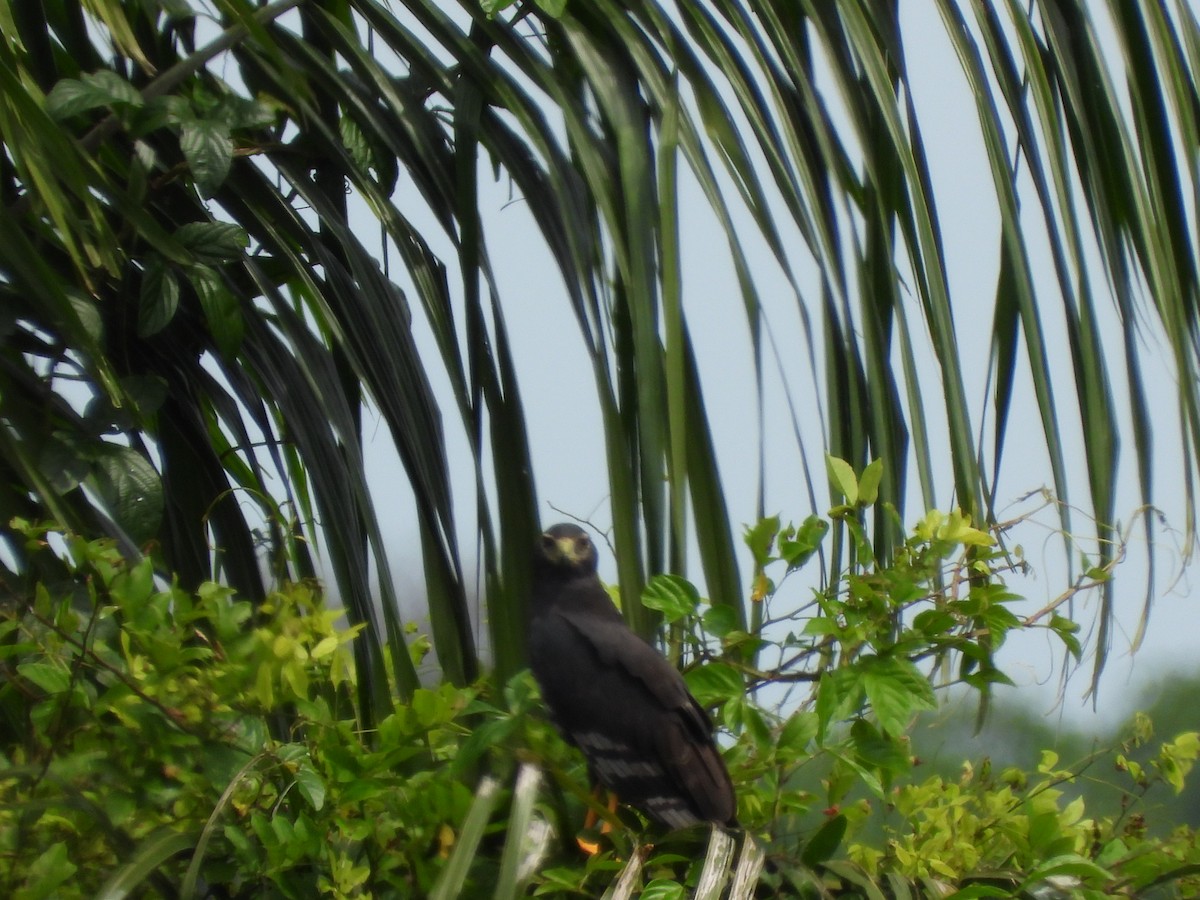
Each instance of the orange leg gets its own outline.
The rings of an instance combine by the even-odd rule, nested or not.
[[[576,839],[577,844],[583,852],[590,856],[599,852],[600,846],[598,842],[591,841],[581,836]],[[599,816],[594,808],[589,807],[586,814],[583,827],[585,831],[594,828]],[[608,792],[607,808],[610,814],[615,815],[618,799],[615,793]],[[601,834],[608,834],[612,828],[611,816],[606,818],[601,822],[599,830]],[[597,785],[593,790],[593,796],[599,800],[601,788]]]

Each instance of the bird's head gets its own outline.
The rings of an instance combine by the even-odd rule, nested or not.
[[[550,568],[563,573],[582,574],[592,574],[596,572],[598,560],[597,552],[594,544],[583,529],[573,524],[561,523],[547,529],[538,540],[535,558],[539,566]]]

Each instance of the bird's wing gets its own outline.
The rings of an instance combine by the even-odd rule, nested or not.
[[[651,751],[665,774],[691,802],[682,806],[677,799],[652,791],[645,792],[642,802],[655,816],[675,828],[696,821],[692,806],[704,821],[730,822],[735,814],[732,785],[712,738],[713,726],[710,718],[689,692],[682,676],[658,651],[627,628],[622,621],[566,613],[562,617],[577,637],[590,645],[605,668],[611,672],[621,672],[645,693],[663,714],[652,733],[642,736],[649,744],[643,751]],[[595,741],[595,734],[585,733],[575,737],[586,752],[588,740]],[[617,748],[590,747],[601,756]]]
[[[563,619],[590,645],[604,665],[619,668],[637,681],[663,709],[677,711],[695,740],[708,742],[713,731],[711,719],[690,693],[682,676],[659,652],[629,629],[622,621],[611,621],[562,613]]]

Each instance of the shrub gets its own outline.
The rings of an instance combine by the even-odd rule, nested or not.
[[[109,541],[90,541],[17,521],[33,566],[28,587],[0,615],[0,893],[20,897],[113,895],[135,890],[254,897],[457,895],[515,895],[530,878],[534,894],[598,896],[622,873],[656,897],[678,897],[698,887],[706,831],[654,834],[632,810],[620,812],[625,827],[597,836],[602,851],[585,859],[572,843],[590,799],[581,759],[545,721],[532,679],[524,672],[505,684],[422,688],[366,732],[358,723],[351,645],[356,631],[343,629],[314,583],[283,584],[257,609],[216,583],[188,592],[159,580],[148,561],[128,562]],[[967,764],[959,778],[918,777],[909,738],[918,713],[936,706],[934,684],[960,683],[982,694],[1006,680],[995,657],[1012,628],[1044,627],[1077,654],[1073,623],[1050,614],[1032,623],[1016,617],[1002,577],[1010,564],[989,535],[957,515],[927,515],[891,559],[880,563],[858,536],[860,503],[792,527],[769,518],[746,532],[756,565],[750,630],[678,576],[659,576],[646,589],[645,604],[662,614],[668,645],[701,703],[713,710],[739,797],[739,819],[771,862],[757,889],[766,896],[1131,896],[1151,889],[1179,897],[1199,889],[1200,849],[1188,828],[1152,840],[1135,800],[1152,780],[1181,789],[1200,748],[1194,731],[1172,738],[1148,761],[1132,752],[1149,727],[1109,756],[1130,789],[1120,815],[1097,817],[1062,789],[1080,772],[1047,753],[1034,773]],[[846,562],[832,586],[775,616],[783,587],[831,534],[845,539]],[[512,802],[515,772],[522,763],[543,772],[543,790]],[[538,871],[522,871],[527,830],[558,837],[525,855]]]

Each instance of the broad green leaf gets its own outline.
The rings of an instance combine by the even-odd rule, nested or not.
[[[806,751],[809,744],[817,735],[818,725],[817,715],[811,711],[799,711],[792,714],[782,728],[778,740],[778,745],[781,751],[796,754]]]
[[[314,660],[318,660],[333,653],[339,645],[339,637],[331,635],[320,640],[310,651],[310,657]]]
[[[197,264],[188,270],[188,277],[199,298],[208,326],[218,349],[228,358],[235,356],[242,340],[244,328],[240,307],[237,299],[226,286],[217,272],[207,265]]]
[[[918,711],[936,709],[937,704],[932,687],[911,662],[902,659],[892,658],[869,657],[862,661],[860,674],[862,687],[883,730],[893,737],[906,733],[912,717]]]
[[[722,704],[733,698],[742,696],[745,689],[742,675],[737,669],[727,663],[712,663],[692,669],[684,674],[690,690],[702,706],[713,706]]]
[[[829,524],[827,520],[811,514],[797,529],[793,539],[781,539],[779,545],[780,556],[787,562],[789,571],[802,567],[819,549],[822,542],[829,530]]]
[[[188,119],[181,126],[180,147],[189,165],[197,187],[203,197],[211,197],[224,182],[230,170],[233,154],[233,145],[228,122],[212,119]]]
[[[566,11],[568,0],[535,0],[539,8],[552,18],[561,18]]]
[[[250,242],[245,228],[233,223],[216,221],[189,222],[181,227],[174,233],[176,240],[192,253],[198,263],[215,264],[239,258]]]
[[[995,539],[988,533],[973,527],[970,517],[956,509],[951,512],[939,529],[937,535],[939,539],[963,544],[969,546],[989,546],[995,543]]]
[[[137,545],[156,536],[164,508],[163,486],[157,471],[141,454],[131,448],[112,444],[104,444],[94,461],[94,470],[98,488],[116,522]]]
[[[479,0],[480,7],[489,17],[493,17],[499,12],[515,4],[519,0]]]
[[[38,467],[50,485],[60,493],[65,493],[75,488],[86,478],[90,471],[90,464],[86,451],[81,449],[75,442],[69,442],[57,436],[50,436],[45,441],[38,459]]]
[[[297,769],[294,776],[296,785],[301,794],[313,809],[319,811],[324,807],[326,792],[325,782],[319,773],[307,762],[303,762]]]
[[[82,75],[81,79],[65,79],[57,83],[46,97],[46,108],[52,117],[61,120],[94,108],[122,105],[139,106],[142,102],[141,94],[130,83],[109,69]]]
[[[180,293],[178,279],[172,270],[158,257],[153,257],[146,266],[143,276],[140,297],[138,321],[138,335],[144,338],[152,337],[169,324],[177,311]]]
[[[824,741],[830,726],[847,718],[857,712],[862,702],[863,690],[859,674],[849,668],[840,668],[832,671],[823,671],[817,684],[816,709],[818,720],[817,739],[819,743]]]
[[[727,606],[711,606],[703,612],[701,619],[704,630],[708,633],[721,638],[738,629],[740,625],[737,614],[733,609]]]
[[[820,827],[809,837],[801,853],[801,860],[805,866],[812,868],[819,866],[834,855],[841,843],[847,829],[848,821],[844,815],[836,815],[822,823]]]
[[[661,611],[666,624],[674,623],[694,614],[700,603],[700,597],[694,585],[679,576],[671,575],[654,575],[643,590],[642,602],[645,607]]]
[[[120,378],[120,387],[138,415],[144,419],[155,414],[161,407],[167,398],[169,389],[165,378],[159,375],[131,375]]]
[[[1082,647],[1077,635],[1080,629],[1079,624],[1057,614],[1053,614],[1048,627],[1055,632],[1071,654],[1077,661],[1081,659]]]

